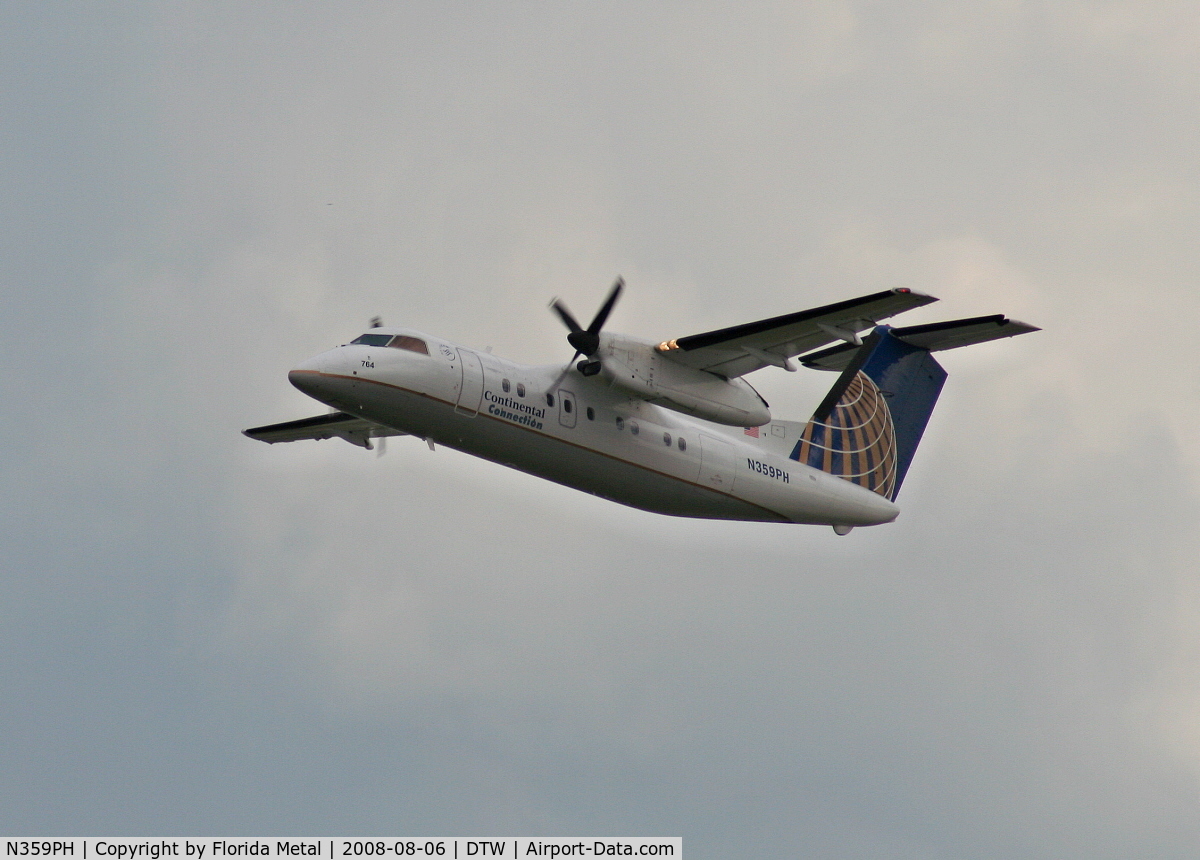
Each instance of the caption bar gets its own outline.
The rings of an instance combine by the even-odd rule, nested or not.
[[[3,857],[48,858],[78,860],[162,860],[166,858],[191,858],[195,860],[226,860],[236,858],[322,857],[328,860],[422,857],[455,860],[459,858],[533,858],[634,857],[682,858],[682,838],[616,837],[543,837],[471,838],[457,837],[417,838],[137,838],[16,839],[0,837],[5,849]]]

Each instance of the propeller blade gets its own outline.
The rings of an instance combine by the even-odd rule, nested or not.
[[[571,369],[574,362],[581,354],[579,351],[576,351],[572,358],[565,366],[548,391],[552,393],[556,392],[564,379]]]
[[[570,312],[560,300],[556,299],[551,304],[551,308],[556,311],[559,316],[567,327],[573,334],[585,331],[578,323]]]
[[[587,330],[589,333],[598,334],[606,321],[618,298],[624,287],[624,283],[623,278],[618,277],[613,286],[605,302],[593,319]]]

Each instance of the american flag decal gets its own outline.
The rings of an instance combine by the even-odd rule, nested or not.
[[[760,438],[760,431],[759,427],[745,427],[744,430],[744,434],[756,438]]]

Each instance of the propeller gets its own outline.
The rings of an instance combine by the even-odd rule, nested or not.
[[[624,280],[618,276],[605,301],[586,329],[582,327],[571,313],[559,299],[555,299],[550,305],[570,331],[567,337],[568,342],[576,351],[551,389],[556,389],[579,356],[584,355],[587,360],[579,362],[577,369],[585,376],[593,376],[601,371],[601,361],[595,357],[600,345],[600,332],[624,287]]]

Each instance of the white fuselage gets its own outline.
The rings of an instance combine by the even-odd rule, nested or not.
[[[775,423],[759,428],[759,438],[751,438],[740,429],[716,424],[649,403],[615,387],[603,375],[585,377],[572,369],[555,388],[562,366],[524,366],[406,329],[380,329],[380,333],[409,334],[427,344],[429,355],[397,348],[351,344],[335,348],[299,365],[288,376],[296,387],[322,402],[367,420],[627,505],[669,515],[721,519],[856,526],[878,524],[894,520],[899,510],[882,496],[788,458],[791,444]]]

